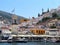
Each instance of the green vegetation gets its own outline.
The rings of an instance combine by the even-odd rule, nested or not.
[[[60,16],[56,13],[54,13],[56,12],[52,13],[52,18],[56,18],[56,19],[60,20]]]
[[[38,17],[40,17],[40,13],[38,13]]]
[[[56,28],[56,26],[52,25],[54,26],[50,26],[50,28]]]
[[[46,21],[50,19],[50,17],[44,17],[44,18],[36,23],[37,24],[39,24]]]
[[[6,20],[6,22],[8,22],[12,23],[12,16],[13,14],[7,12],[1,11],[0,12],[0,20]],[[20,24],[20,19],[28,19],[21,16],[15,15],[18,17],[18,21]]]
[[[39,21],[36,23],[37,25],[41,23],[43,21]]]
[[[58,14],[54,12],[53,14],[52,12],[52,18],[58,18],[60,16],[56,15]]]
[[[50,17],[44,17],[42,20],[42,22],[44,22],[50,19]]]
[[[56,19],[60,20],[60,16]]]

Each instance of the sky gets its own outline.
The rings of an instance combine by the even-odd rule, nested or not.
[[[27,17],[25,18],[33,17],[37,17],[38,15],[39,12],[41,15],[42,11],[42,7],[43,8],[45,12],[48,8],[51,9],[58,8],[56,7],[60,6],[60,0],[0,0],[0,10],[12,13],[12,11],[15,7],[15,14],[19,15],[20,16]]]

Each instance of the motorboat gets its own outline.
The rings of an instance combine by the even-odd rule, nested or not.
[[[15,37],[11,38],[13,37],[10,37],[7,42],[9,43],[13,42],[20,43],[25,43],[28,42],[24,39],[26,38]]]

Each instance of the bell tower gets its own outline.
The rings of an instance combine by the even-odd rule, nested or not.
[[[17,16],[16,15],[12,15],[12,24],[18,24],[17,21]]]
[[[17,22],[17,18],[18,18],[15,14],[15,7],[12,11],[12,24],[19,24]]]

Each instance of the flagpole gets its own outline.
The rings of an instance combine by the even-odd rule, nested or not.
[[[15,8],[11,11],[13,15],[14,13],[15,15]]]

